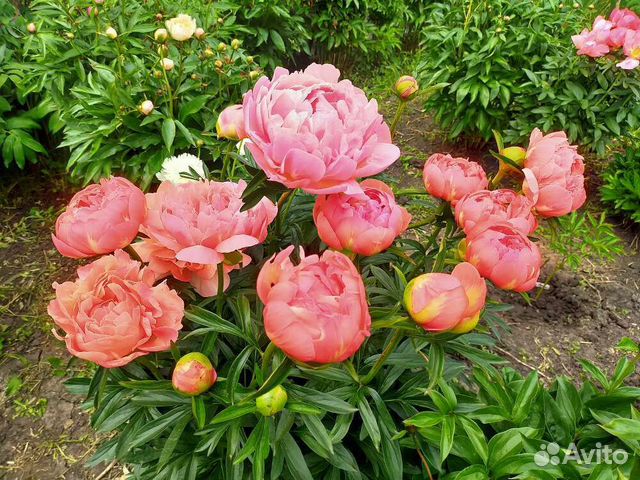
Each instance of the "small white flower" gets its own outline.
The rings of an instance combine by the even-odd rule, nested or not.
[[[186,173],[190,174],[193,169],[201,178],[205,178],[204,165],[202,161],[197,157],[191,154],[184,153],[177,156],[173,156],[165,159],[163,162],[161,171],[156,174],[156,178],[161,181],[169,181],[175,184],[185,183],[195,181],[181,176],[181,173]]]
[[[190,39],[194,35],[196,28],[196,20],[185,14],[179,14],[178,16],[167,21],[166,22],[166,27],[173,39],[179,41],[185,41]]]
[[[174,61],[168,58],[162,58],[161,60],[161,64],[165,71],[172,71],[174,67]]]
[[[168,38],[168,34],[167,30],[163,28],[158,28],[154,33],[154,37],[155,41],[162,42],[163,42]]]

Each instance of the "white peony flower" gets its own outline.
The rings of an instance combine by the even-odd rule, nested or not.
[[[185,14],[179,14],[178,16],[167,21],[166,22],[166,27],[173,39],[179,41],[185,41],[190,39],[194,35],[196,28],[196,20]]]
[[[204,165],[202,161],[197,157],[191,154],[184,153],[177,156],[173,156],[166,159],[163,162],[161,171],[156,174],[156,178],[161,181],[169,181],[175,184],[185,183],[195,181],[181,176],[181,173],[190,173],[192,168],[201,178],[205,178]]]

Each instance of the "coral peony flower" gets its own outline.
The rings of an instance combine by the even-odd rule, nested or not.
[[[290,357],[299,361],[325,364],[344,361],[355,353],[370,334],[371,323],[363,281],[353,263],[342,253],[326,250],[321,256],[313,255],[305,257],[303,249],[299,251],[301,262],[294,266],[289,257],[295,247],[290,246],[270,259],[262,268],[258,276],[257,289],[259,297],[265,305],[263,314],[266,333],[273,343]]]
[[[87,265],[77,268],[78,278],[75,282],[53,283],[57,297],[49,303],[48,312],[58,327],[65,332],[64,340],[70,353],[80,358],[91,361],[107,368],[119,367],[127,364],[136,358],[150,353],[168,350],[172,342],[176,341],[181,328],[184,311],[184,301],[164,283],[153,286],[155,277],[152,271],[133,260],[123,250],[118,250],[112,255],[105,256]]]
[[[114,177],[110,179],[102,179],[99,184],[93,184],[75,194],[64,212],[58,217],[52,239],[55,246],[62,255],[73,258],[84,258],[112,252],[117,249],[126,247],[133,241],[145,216],[145,197],[140,189],[124,178]]]
[[[390,131],[380,114],[376,100],[368,101],[363,91],[347,80],[339,81],[340,71],[333,66],[312,64],[303,71],[290,73],[282,68],[276,68],[272,81],[263,76],[244,97],[243,106],[245,131],[251,143],[247,145],[257,163],[270,179],[281,183],[290,188],[300,188],[310,193],[323,194],[344,192],[351,193],[362,192],[355,179],[377,174],[394,162],[400,155],[399,149],[391,143]]]
[[[192,396],[199,395],[210,389],[217,380],[217,373],[208,357],[201,353],[197,352],[191,352],[181,357],[176,363],[172,376],[172,384],[175,390],[186,395]]]
[[[197,157],[188,153],[184,153],[179,155],[166,158],[163,162],[161,171],[156,174],[156,178],[161,181],[168,181],[176,184],[192,182],[193,179],[182,176],[183,173],[193,175],[192,170],[202,179],[206,178],[204,170],[204,163]]]
[[[583,157],[577,153],[577,147],[570,145],[564,132],[554,132],[544,136],[538,129],[534,129],[531,135],[523,172],[525,176],[523,191],[529,200],[533,202],[538,214],[545,217],[555,217],[565,215],[581,207],[586,199],[586,192],[584,186],[584,168]]]
[[[239,140],[245,138],[246,134],[244,130],[244,124],[243,109],[242,105],[234,105],[225,108],[220,114],[216,123],[216,129],[218,137],[233,140]]]
[[[374,255],[388,248],[398,236],[404,232],[409,224],[411,217],[406,209],[396,204],[392,190],[381,181],[370,179],[360,183],[365,194],[350,194],[342,193],[319,196],[316,201],[313,214],[320,238],[330,247],[337,250],[344,250],[367,256]]]
[[[535,217],[532,213],[533,203],[526,198],[509,189],[501,189],[493,191],[481,190],[465,196],[455,205],[455,217],[460,228],[464,230],[467,235],[471,235],[475,227],[487,221],[494,223],[505,221],[526,235],[530,235],[536,230],[538,223]]]
[[[594,58],[600,57],[606,55],[610,50],[608,43],[609,39],[609,35],[605,35],[602,31],[589,31],[588,29],[584,29],[579,35],[573,35],[571,38],[574,44],[578,50],[576,54],[588,56]]]
[[[456,266],[452,274],[438,273],[429,273],[418,276],[409,282],[405,290],[404,297],[405,306],[412,319],[426,330],[432,332],[440,332],[458,330],[454,333],[464,333],[474,328],[478,321],[480,313],[486,301],[486,285],[474,266],[468,263],[463,263]]]
[[[242,194],[246,187],[246,183],[204,181],[179,184],[164,181],[155,192],[146,195],[148,214],[139,230],[149,237],[133,245],[139,255],[160,278],[170,274],[179,280],[191,283],[199,294],[206,297],[216,295],[218,286],[217,265],[224,262],[224,289],[229,285],[229,272],[250,262],[250,257],[241,253],[243,249],[259,244],[266,238],[268,226],[277,215],[277,207],[265,197],[251,209],[240,211],[243,206]]]
[[[631,10],[627,9],[619,9],[617,8],[612,11],[609,19],[615,27],[624,28],[634,30],[640,30],[640,17],[636,13]]]
[[[165,22],[166,28],[173,39],[179,41],[185,41],[190,39],[194,34],[196,30],[196,20],[185,14],[179,14],[178,16]]]
[[[467,238],[466,260],[476,267],[482,277],[489,279],[499,288],[519,292],[524,292],[533,288],[539,276],[542,259],[538,247],[534,244],[521,232],[508,223],[487,224],[484,229],[479,227],[475,234]]]
[[[464,158],[455,158],[448,154],[437,153],[430,156],[425,164],[423,172],[423,177],[425,188],[432,196],[446,200],[454,204],[462,197],[467,194],[488,188],[488,181],[485,173],[481,166],[477,163]]]

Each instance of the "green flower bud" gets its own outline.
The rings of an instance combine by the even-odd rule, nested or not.
[[[283,410],[288,399],[288,396],[286,391],[280,384],[268,392],[262,395],[256,399],[256,408],[263,416],[271,416],[276,414]]]

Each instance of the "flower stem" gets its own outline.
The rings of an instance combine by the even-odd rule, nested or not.
[[[400,119],[406,107],[407,102],[405,101],[400,101],[394,117],[391,124],[390,131],[392,139],[394,138],[397,128]]]
[[[394,333],[386,347],[377,361],[366,376],[362,379],[361,384],[366,385],[372,381],[375,377],[384,364],[387,359],[395,349],[399,343],[402,338],[402,331],[398,329]]]
[[[222,313],[224,304],[224,264],[225,263],[221,262],[217,264],[217,278],[218,288],[216,301],[217,307],[217,314],[222,317]]]

